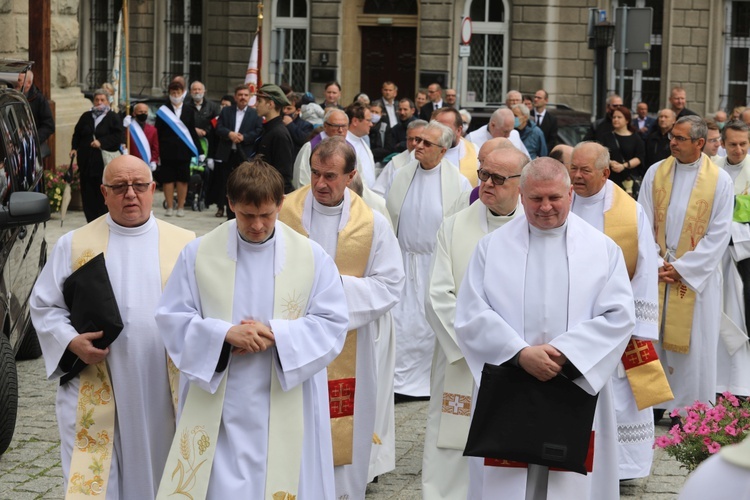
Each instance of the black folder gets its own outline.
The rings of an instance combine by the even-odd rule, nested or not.
[[[79,334],[94,331],[103,331],[103,337],[93,341],[93,345],[100,349],[106,348],[118,337],[124,326],[106,268],[104,254],[100,253],[71,274],[63,284],[63,297],[70,313],[69,317],[71,324]],[[66,383],[80,373],[87,365],[70,350],[66,350],[59,363],[60,370],[66,372],[61,379],[61,385]]]
[[[485,364],[464,455],[530,463],[586,474],[585,462],[588,452],[597,400],[597,395],[590,395],[562,374],[546,382],[540,381],[519,367]]]

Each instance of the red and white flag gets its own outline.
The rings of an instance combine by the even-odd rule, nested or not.
[[[255,106],[256,98],[255,94],[259,85],[260,59],[259,53],[260,36],[260,32],[257,32],[254,39],[244,82],[249,88],[251,96],[249,103],[250,106]]]

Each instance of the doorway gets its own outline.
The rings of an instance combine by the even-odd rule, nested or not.
[[[381,95],[381,86],[384,81],[392,81],[399,87],[398,98],[406,97],[413,99],[415,94],[416,72],[416,53],[417,29],[408,27],[361,26],[362,47],[361,51],[360,78],[361,91],[367,94],[371,100],[379,99]]]

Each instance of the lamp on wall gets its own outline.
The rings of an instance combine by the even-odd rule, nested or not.
[[[321,53],[320,54],[320,62],[321,66],[325,66],[328,64],[329,60],[329,56],[327,52],[323,52]]]

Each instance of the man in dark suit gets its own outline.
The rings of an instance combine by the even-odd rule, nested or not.
[[[636,108],[636,116],[632,120],[632,126],[636,129],[643,140],[645,141],[652,129],[656,125],[656,120],[648,115],[648,104],[644,102],[639,102]]]
[[[535,92],[533,99],[533,104],[532,119],[536,125],[540,128],[544,135],[547,146],[550,151],[557,143],[557,136],[558,126],[556,118],[552,114],[547,111],[546,107],[548,103],[548,94],[545,90],[541,89]]]
[[[216,132],[219,138],[219,142],[215,158],[216,164],[214,173],[210,199],[218,205],[216,216],[222,217],[226,204],[226,182],[231,171],[241,163],[254,155],[255,151],[255,143],[262,132],[263,124],[261,119],[253,108],[249,107],[250,91],[245,84],[235,87],[235,104],[222,109],[217,122]]]
[[[124,131],[122,123],[118,114],[110,110],[108,103],[108,93],[102,89],[97,89],[94,93],[92,110],[84,113],[79,119],[75,127],[71,143],[70,158],[77,157],[80,176],[81,193],[84,212],[87,223],[107,213],[103,195],[100,188],[104,167],[104,163],[101,151],[117,152],[124,139]]]
[[[442,88],[437,82],[429,85],[427,90],[429,101],[420,109],[419,118],[429,122],[433,111],[445,106],[442,97]]]

